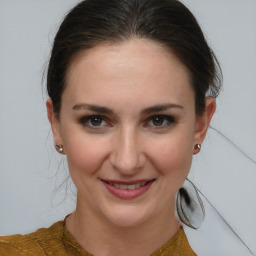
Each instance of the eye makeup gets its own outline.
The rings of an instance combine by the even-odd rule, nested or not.
[[[109,118],[103,115],[100,115],[94,114],[92,115],[86,115],[79,119],[79,123],[84,127],[90,130],[103,130],[114,125],[113,122],[111,122]],[[143,121],[143,127],[146,128],[158,130],[162,129],[166,129],[175,123],[176,123],[176,120],[174,116],[157,114],[158,115],[154,115],[150,116]]]

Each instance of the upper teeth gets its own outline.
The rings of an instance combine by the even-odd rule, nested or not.
[[[147,182],[141,182],[143,183],[139,183],[131,185],[118,184],[114,183],[114,184],[111,183],[109,184],[117,188],[125,190],[131,190],[136,189],[140,187],[145,185]]]

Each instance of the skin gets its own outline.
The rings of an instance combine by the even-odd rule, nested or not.
[[[141,39],[133,39],[120,43],[99,45],[83,53],[72,62],[68,71],[65,89],[62,96],[62,104],[59,118],[54,114],[51,99],[47,101],[48,118],[52,126],[55,143],[63,144],[71,176],[78,190],[76,211],[67,218],[67,228],[79,243],[89,252],[96,256],[119,255],[149,255],[159,248],[177,232],[180,226],[174,215],[175,207],[175,195],[188,175],[193,155],[199,152],[193,148],[196,143],[202,144],[208,127],[216,106],[214,98],[206,98],[206,108],[203,115],[197,116],[195,112],[195,97],[186,67],[172,54],[156,43]],[[100,179],[127,181],[146,179],[155,179],[149,190],[135,199],[125,200],[116,197],[111,194]],[[103,113],[87,108],[87,104],[101,106],[110,109],[112,113]],[[95,120],[84,118],[89,115],[101,115],[105,118]],[[169,106],[165,109],[159,111],[151,108],[160,105]],[[172,117],[166,120],[162,115]],[[151,118],[157,114],[159,119]]]

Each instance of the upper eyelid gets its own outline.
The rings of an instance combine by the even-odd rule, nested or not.
[[[88,120],[92,118],[96,118],[94,117],[100,118],[104,120],[108,119],[109,118],[104,115],[98,114],[87,114],[89,115],[85,115],[80,118],[80,120],[84,120],[82,119],[87,120]]]
[[[104,119],[104,120],[108,120],[113,119],[107,116],[108,115],[96,114],[89,114],[84,116],[80,119],[89,119],[94,117],[98,117]],[[168,119],[174,119],[176,118],[172,115],[164,114],[154,114],[152,115],[151,115],[145,118],[143,118],[145,121],[151,119],[155,117],[162,117]]]
[[[173,115],[165,114],[155,114],[151,115],[147,118],[160,117],[165,117],[163,118],[167,117],[165,118],[171,117],[175,117]]]
[[[152,115],[145,120],[148,120],[153,119],[155,117],[161,117],[168,120],[169,119],[170,120],[171,119],[176,120],[176,119],[173,115],[159,114],[154,114],[156,115]]]
[[[92,113],[87,113],[89,114],[85,114],[80,118],[78,119],[81,120],[89,120],[91,118],[96,117],[101,118],[105,121],[110,122],[114,122],[115,120],[115,118],[111,117],[106,114]]]
[[[83,115],[81,119],[84,118],[88,118],[99,117],[103,119],[110,119],[110,117],[108,117],[108,115],[96,113],[89,113],[91,114],[87,114]],[[161,116],[159,117],[170,118],[175,118],[174,115],[167,114],[155,113],[156,114],[152,114],[148,116],[145,118],[144,119],[146,120],[154,117],[158,117]]]

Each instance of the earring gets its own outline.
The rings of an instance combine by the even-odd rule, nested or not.
[[[195,150],[199,150],[199,152],[201,148],[201,144],[195,144],[194,148]]]
[[[55,144],[55,148],[61,155],[64,151],[64,149],[63,145],[59,144]]]
[[[201,144],[195,144],[194,146],[194,150],[197,151],[193,153],[195,154],[199,153],[201,148]]]

